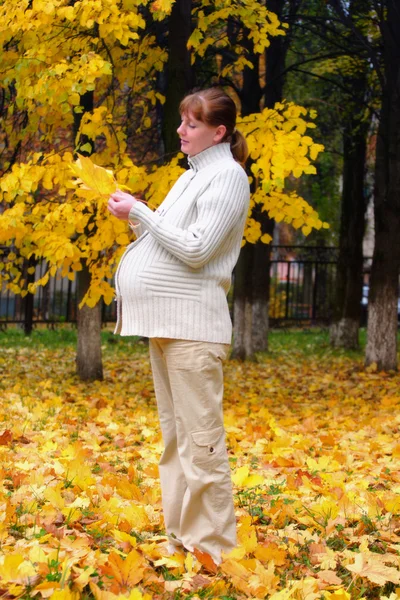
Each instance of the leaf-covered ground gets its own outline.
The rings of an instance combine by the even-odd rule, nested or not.
[[[227,362],[226,369],[225,418],[234,485],[239,546],[213,574],[206,556],[166,555],[157,464],[162,448],[146,346],[126,346],[123,351],[105,349],[105,381],[85,384],[75,378],[75,352],[71,345],[56,348],[0,346],[0,598],[108,599],[219,598],[226,600],[247,598],[298,599],[400,598],[400,375],[363,371],[361,358],[283,350],[254,363]]]

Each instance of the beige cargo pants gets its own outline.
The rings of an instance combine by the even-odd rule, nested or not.
[[[221,344],[159,338],[150,340],[150,355],[160,422],[165,447],[159,465],[165,526],[171,543],[177,546],[182,545],[190,551],[197,549],[210,554],[216,564],[221,563],[221,550],[228,552],[236,545],[236,528],[229,463],[225,443],[222,408],[223,388],[222,362],[226,357],[229,346]]]

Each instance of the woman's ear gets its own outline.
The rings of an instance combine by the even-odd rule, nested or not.
[[[217,143],[221,142],[225,135],[227,130],[225,125],[219,125],[216,130],[214,136],[214,142]]]

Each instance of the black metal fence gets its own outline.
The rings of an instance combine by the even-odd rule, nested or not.
[[[72,281],[66,277],[61,277],[59,272],[56,276],[50,277],[47,285],[38,287],[33,297],[17,295],[8,290],[4,284],[0,292],[0,328],[8,324],[26,324],[30,320],[35,324],[44,323],[48,324],[73,323],[77,321],[77,280]],[[116,321],[116,307],[114,301],[110,305],[102,304],[102,315],[103,323]],[[46,264],[42,263],[36,266],[34,280],[36,281],[42,277],[46,271]]]
[[[270,273],[270,297],[269,312],[270,322],[272,326],[286,325],[291,322],[296,323],[329,324],[333,316],[335,297],[335,286],[338,255],[337,247],[273,246],[271,250]]]
[[[329,324],[333,314],[338,249],[333,247],[273,246],[271,250],[270,275],[270,305],[269,310],[270,322],[272,326],[286,325],[290,323]],[[28,309],[27,297],[23,298],[12,293],[3,286],[0,292],[0,327],[14,323],[26,324],[28,318],[33,324],[40,323],[53,324],[67,322],[75,322],[77,314],[77,297],[76,282],[57,275],[49,280],[47,285],[38,288]],[[115,301],[108,305],[103,305],[103,323],[115,321],[116,317]],[[45,273],[46,264],[36,265],[34,280],[38,279]]]

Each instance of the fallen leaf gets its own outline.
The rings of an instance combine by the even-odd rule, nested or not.
[[[366,557],[361,553],[356,555],[354,563],[345,567],[347,569],[359,577],[366,578],[375,584],[383,586],[389,581],[396,584],[400,584],[400,572],[396,569],[383,564],[376,558],[372,556]]]
[[[11,431],[7,429],[0,435],[0,445],[7,445],[12,442],[13,438],[13,435]]]
[[[342,585],[343,581],[338,577],[334,571],[330,570],[322,570],[317,573],[318,578],[322,580],[323,582],[328,584],[331,585]]]
[[[216,574],[218,570],[218,566],[215,563],[210,555],[195,548],[193,552],[193,553],[199,562],[204,566],[207,571],[211,573]]]

